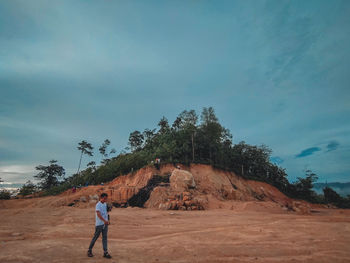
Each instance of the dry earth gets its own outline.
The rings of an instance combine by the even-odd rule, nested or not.
[[[170,211],[136,208],[115,208],[111,213],[111,224],[109,230],[109,249],[113,259],[102,259],[101,237],[96,243],[93,258],[86,257],[86,251],[94,230],[94,208],[60,207],[31,207],[18,205],[27,200],[14,200],[9,203],[0,205],[0,263],[15,262],[132,262],[205,262],[209,263],[222,262],[332,262],[350,262],[350,211],[320,208],[315,209],[308,216],[269,208],[268,202],[234,202],[234,210],[222,209],[199,211]]]

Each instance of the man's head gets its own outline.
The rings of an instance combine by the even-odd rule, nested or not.
[[[108,195],[106,193],[102,193],[100,196],[100,200],[103,204],[104,203],[107,201]]]

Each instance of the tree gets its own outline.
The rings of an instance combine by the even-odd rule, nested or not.
[[[80,145],[76,148],[81,151],[81,154],[78,168],[77,173],[78,174],[80,170],[81,162],[83,154],[86,154],[90,156],[93,156],[93,151],[92,153],[93,148],[92,145],[84,140],[82,141],[77,145]]]
[[[187,110],[183,111],[177,119],[178,123],[179,121],[179,126],[181,127],[190,134],[191,139],[192,157],[192,162],[194,162],[195,156],[195,145],[194,140],[197,128],[196,124],[197,126],[198,117],[195,111],[194,110],[186,111]]]
[[[56,160],[51,160],[49,163],[51,164],[47,166],[40,165],[35,168],[40,172],[38,174],[34,176],[36,179],[41,180],[40,185],[41,189],[47,190],[54,186],[57,186],[59,183],[59,178],[63,177],[65,174],[65,170],[62,166],[58,165]]]
[[[159,121],[158,126],[160,127],[159,132],[159,134],[164,134],[169,132],[170,130],[170,128],[167,118],[163,116],[161,120]]]
[[[94,161],[92,161],[88,163],[87,166],[88,167],[93,168],[91,169],[96,169],[95,164],[96,166],[96,162]]]
[[[247,144],[243,141],[232,147],[232,154],[231,152],[232,160],[232,167],[235,172],[241,174],[243,177],[265,181],[270,177],[271,178],[273,172],[279,173],[278,169],[274,169],[272,165],[270,164],[269,159],[271,152],[269,148],[264,145],[260,146],[254,146]]]
[[[11,193],[9,191],[5,190],[1,190],[0,193],[0,199],[7,200],[11,198]]]
[[[341,196],[331,188],[330,187],[326,187],[323,189],[324,195],[324,196],[326,203],[330,203],[335,204],[335,205],[339,203],[341,199]]]
[[[324,198],[326,202],[326,203],[330,203],[340,208],[350,208],[350,197],[348,194],[347,198],[345,198],[341,196],[331,188],[329,187],[325,187],[323,190],[324,194]]]
[[[37,192],[37,188],[35,184],[33,184],[29,179],[21,188],[19,192],[20,195],[24,196],[32,194],[36,192]]]
[[[107,157],[106,150],[107,148],[110,144],[110,140],[106,139],[103,144],[99,147],[99,152],[101,153],[102,157],[102,158],[106,158]]]
[[[216,154],[220,146],[222,140],[224,129],[220,124],[216,116],[213,107],[203,108],[201,116],[201,122],[200,133],[201,141],[200,146],[201,144],[202,159],[209,159],[211,163],[215,163],[217,158]]]
[[[154,138],[156,129],[151,130],[149,129],[145,129],[143,133],[145,146],[151,146],[153,138]]]
[[[313,187],[313,183],[317,181],[318,180],[318,176],[310,170],[309,169],[305,171],[305,178],[298,177],[298,182],[294,183],[295,191],[296,191],[295,196],[302,199],[312,202],[315,201],[315,193],[312,189]]]
[[[129,144],[133,152],[136,151],[140,150],[144,140],[144,136],[137,130],[131,133],[130,132],[129,139]]]
[[[5,190],[0,190],[0,199],[7,200],[11,198],[11,195],[9,191]],[[3,181],[0,177],[0,183],[3,182]]]
[[[107,162],[108,162],[109,159],[106,158],[108,158],[110,154],[116,153],[116,150],[113,148],[111,149],[109,153],[107,153],[107,149],[111,142],[109,141],[111,140],[106,139],[103,144],[99,147],[99,151],[102,156],[102,159],[101,163],[103,163],[103,164]],[[103,159],[104,158],[106,159]]]

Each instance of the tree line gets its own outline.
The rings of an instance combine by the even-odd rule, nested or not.
[[[80,152],[80,157],[77,172],[70,177],[59,180],[64,174],[64,169],[53,159],[48,166],[40,165],[36,167],[39,173],[34,177],[40,180],[39,188],[50,194],[59,193],[74,186],[90,184],[97,184],[112,180],[116,177],[136,170],[150,164],[152,160],[159,158],[164,163],[180,163],[186,165],[193,163],[208,164],[220,169],[231,171],[244,178],[266,182],[274,186],[287,195],[294,198],[320,203],[334,199],[325,199],[326,193],[322,196],[318,195],[312,190],[313,184],[317,179],[317,175],[308,169],[304,177],[300,177],[293,184],[288,181],[285,169],[272,163],[270,159],[272,151],[267,145],[256,146],[247,144],[243,141],[236,144],[233,143],[233,137],[229,130],[221,125],[213,108],[209,107],[202,110],[200,116],[193,110],[186,110],[180,113],[171,125],[166,117],[162,117],[158,123],[158,127],[153,129],[146,129],[142,131],[136,130],[130,133],[128,143],[127,151],[123,151],[117,156],[111,156],[116,153],[115,149],[107,150],[111,142],[107,138],[99,148],[102,159],[101,165],[97,166],[94,161],[90,162],[84,170],[80,171],[81,162],[84,155],[93,156],[93,146],[85,140],[79,143],[77,148]],[[346,204],[350,199],[349,198],[337,203]]]

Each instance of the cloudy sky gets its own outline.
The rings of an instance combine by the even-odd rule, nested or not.
[[[25,182],[35,174],[35,166],[56,158],[69,175],[76,171],[79,161],[78,142],[85,138],[97,148],[107,137],[119,153],[126,146],[130,132],[155,127],[164,114],[171,124],[181,111],[193,109],[200,113],[203,107],[213,106],[221,123],[232,132],[235,144],[243,140],[250,144],[266,144],[273,150],[272,161],[285,168],[291,181],[304,174],[304,169],[311,169],[320,176],[319,181],[350,182],[350,1],[285,1],[281,0],[269,1],[102,1],[81,1],[1,0],[0,5],[0,177],[8,182]],[[100,160],[96,153],[95,157],[83,161]]]

